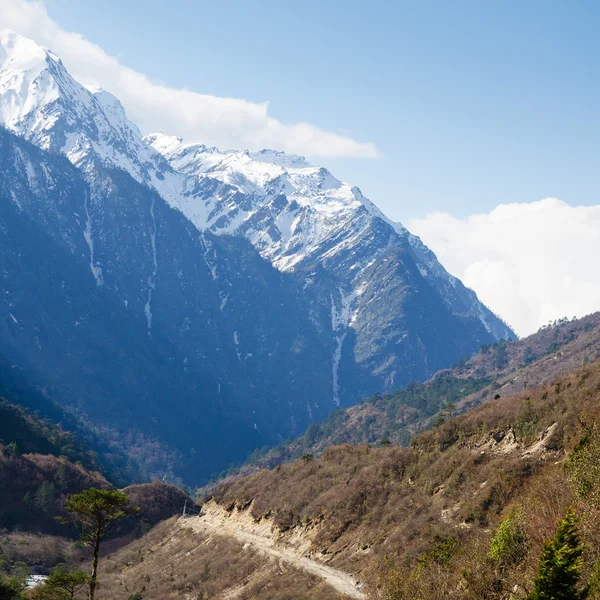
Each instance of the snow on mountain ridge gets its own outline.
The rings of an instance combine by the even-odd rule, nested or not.
[[[4,31],[0,40],[0,116],[5,127],[46,150],[63,153],[77,166],[84,169],[95,161],[127,171],[139,182],[154,188],[172,206],[182,211],[201,231],[207,229],[215,233],[240,234],[249,239],[265,257],[281,270],[291,269],[342,227],[356,226],[365,214],[384,220],[399,232],[405,231],[401,226],[392,223],[354,187],[337,180],[326,169],[311,165],[303,158],[272,150],[254,151],[221,151],[198,144],[184,144],[180,139],[159,135],[149,136],[144,142],[137,127],[129,121],[119,100],[104,90],[87,89],[72,78],[55,54],[13,32]]]
[[[156,134],[142,138],[139,130],[128,118],[119,100],[104,90],[87,89],[70,76],[58,56],[12,31],[1,31],[0,36],[0,124],[45,150],[66,155],[71,162],[94,178],[96,162],[128,172],[135,180],[155,190],[172,207],[182,212],[200,231],[241,236],[250,241],[262,256],[283,272],[301,266],[323,265],[339,282],[339,297],[349,294],[356,302],[358,289],[364,289],[367,269],[383,256],[390,246],[408,239],[420,272],[440,294],[448,306],[459,307],[461,312],[477,317],[488,328],[474,293],[465,294],[428,249],[420,241],[416,242],[402,225],[391,221],[355,187],[336,179],[327,169],[309,164],[304,158],[272,150],[256,152],[231,150],[222,151],[199,144],[186,144],[179,138]]]
[[[163,157],[145,144],[137,127],[129,121],[119,100],[104,90],[88,90],[71,77],[58,57],[49,50],[10,30],[0,30],[0,122],[10,131],[24,138],[45,150],[65,154],[71,162],[85,171],[87,165],[97,160],[108,166],[127,171],[139,182],[154,188],[171,204],[177,204],[183,185],[181,176],[174,173]]]
[[[396,233],[404,234],[406,230],[399,224],[392,222],[355,187],[338,180],[325,168],[312,165],[303,158],[272,150],[257,152],[231,150],[222,151],[199,144],[185,144],[182,139],[153,133],[144,140],[166,158],[173,168],[194,178],[196,191],[207,205],[209,218],[202,226],[216,233],[242,234],[260,250],[261,254],[281,270],[292,269],[336,233],[346,228],[349,233],[363,227],[360,223],[365,217],[384,220]],[[215,180],[221,185],[213,190]],[[211,194],[202,193],[206,189],[211,189]]]
[[[41,77],[47,68],[47,61],[50,53],[28,39],[22,37],[10,30],[0,30],[0,118],[7,128],[14,130],[19,125],[25,121],[29,121],[28,128],[34,132],[40,123],[35,120],[35,110],[44,103],[56,101],[60,95],[53,79]],[[31,93],[26,92],[31,88]]]
[[[188,156],[192,154],[198,157],[213,154],[218,156],[215,160],[221,159],[226,156],[234,154],[243,154],[248,156],[257,162],[262,162],[285,167],[307,167],[314,166],[306,161],[305,157],[291,154],[271,149],[264,149],[257,152],[251,152],[247,150],[240,150],[232,149],[223,151],[215,147],[208,147],[203,144],[197,143],[187,143],[180,137],[167,135],[162,133],[154,133],[143,137],[146,143],[165,156]],[[200,169],[200,165],[196,164],[196,169]]]

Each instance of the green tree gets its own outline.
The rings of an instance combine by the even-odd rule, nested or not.
[[[129,497],[121,491],[91,488],[78,494],[71,495],[67,501],[65,507],[71,519],[79,529],[82,542],[90,548],[92,555],[92,567],[89,582],[89,600],[94,600],[97,583],[97,575],[100,546],[102,541],[110,531],[116,520],[137,512],[139,509],[127,507]]]
[[[66,569],[66,565],[58,565],[52,572],[43,584],[36,589],[32,595],[32,600],[71,600],[90,582],[90,575],[82,571]]]
[[[6,578],[0,574],[0,600],[20,600],[24,599],[22,583],[16,578]]]
[[[46,514],[50,514],[54,511],[56,499],[56,492],[54,484],[45,480],[44,480],[36,492],[35,497],[35,506]]]
[[[67,467],[66,462],[61,460],[61,462],[56,472],[55,481],[57,485],[60,490],[67,490],[69,481],[69,476]]]
[[[586,593],[578,589],[578,585],[582,567],[582,544],[580,540],[577,525],[577,518],[573,510],[569,509],[564,519],[560,521],[554,539],[546,543],[542,552],[533,591],[527,600],[577,600],[585,597]]]
[[[530,364],[535,360],[536,360],[536,356],[532,348],[528,346],[524,349],[523,360],[523,364],[526,366]]]
[[[6,447],[6,452],[7,456],[14,459],[19,457],[20,456],[20,452],[16,443],[15,441],[9,443]]]
[[[585,434],[579,441],[571,453],[567,462],[566,467],[570,482],[578,496],[588,504],[592,510],[597,511],[600,507],[600,429],[594,422],[591,426],[584,424]]]
[[[10,569],[10,565],[11,563],[9,555],[3,552],[3,551],[0,545],[0,577],[4,574],[8,573]]]
[[[502,341],[498,343],[495,357],[494,358],[494,367],[499,370],[500,370],[507,366],[509,361],[508,360],[506,349],[506,341]]]

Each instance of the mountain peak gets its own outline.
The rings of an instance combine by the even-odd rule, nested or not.
[[[126,171],[137,181],[154,188],[169,202],[176,203],[181,185],[162,156],[143,142],[139,129],[128,118],[120,101],[108,91],[94,87],[85,87],[73,78],[56,55],[29,39],[9,30],[3,30],[0,34],[0,124],[43,149],[66,155],[73,164],[84,169],[95,162]]]
[[[27,62],[45,61],[50,52],[29,38],[27,38],[9,28],[0,29],[0,58],[3,62],[10,58],[19,58],[21,65]]]
[[[17,132],[20,124],[26,120],[30,122],[30,129],[38,128],[40,124],[33,115],[38,112],[41,107],[56,100],[59,94],[55,81],[47,72],[52,62],[60,63],[57,57],[33,41],[10,30],[0,30],[0,121],[8,128]]]
[[[501,324],[497,333],[488,323],[495,319],[479,302],[473,293],[461,289],[429,250],[409,237],[401,224],[392,222],[356,187],[335,178],[326,168],[309,164],[303,157],[269,149],[253,152],[246,150],[221,150],[196,143],[185,143],[181,138],[155,133],[143,139],[139,130],[128,118],[119,100],[105,90],[84,87],[72,77],[57,57],[34,42],[13,32],[3,31],[0,37],[0,124],[43,149],[66,155],[72,163],[93,177],[95,164],[126,171],[138,182],[156,190],[170,206],[182,212],[200,231],[244,237],[277,269],[287,271],[324,266],[340,280],[335,293],[349,294],[343,313],[348,316],[363,292],[373,265],[383,262],[390,247],[402,248],[407,240],[421,276],[456,314],[469,315],[480,321],[495,338],[510,335]]]
[[[145,143],[164,155],[180,149],[184,144],[183,139],[180,137],[168,135],[161,132],[151,133],[143,137]]]
[[[279,165],[286,168],[306,168],[314,166],[306,161],[305,157],[297,155],[289,154],[284,152],[271,149],[264,149],[258,152],[248,152],[249,156],[255,161]]]

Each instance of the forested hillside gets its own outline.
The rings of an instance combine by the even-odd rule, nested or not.
[[[55,517],[62,514],[64,502],[68,495],[79,492],[90,487],[112,488],[119,484],[108,471],[101,472],[96,460],[96,454],[82,445],[74,434],[64,431],[60,425],[0,398],[0,529],[50,533],[69,536],[75,533],[56,521]],[[131,485],[123,489],[130,498],[132,505],[142,507],[140,515],[126,518],[116,533],[120,535],[143,530],[181,511],[186,500],[191,501],[179,488],[156,481],[152,483]]]

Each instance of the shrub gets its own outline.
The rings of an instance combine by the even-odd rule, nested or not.
[[[3,577],[0,573],[0,600],[20,600],[24,599],[23,593],[23,585],[18,579],[13,577],[9,578]]]
[[[600,508],[600,491],[597,484],[600,480],[600,435],[597,426],[588,427],[587,432],[580,440],[572,451],[566,466],[570,481],[579,497],[588,501],[592,507],[596,509]]]
[[[528,546],[524,523],[521,513],[515,510],[511,510],[507,517],[502,521],[492,538],[490,545],[489,557],[500,566],[503,567],[515,564],[521,561],[526,555]]]

